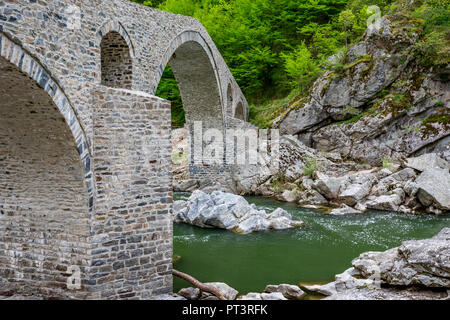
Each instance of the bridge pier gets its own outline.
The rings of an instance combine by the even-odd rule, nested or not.
[[[135,297],[144,298],[154,295],[172,292],[172,221],[171,217],[172,201],[171,155],[170,127],[171,123],[169,102],[146,94],[99,86],[93,92],[94,121],[93,154],[93,166],[96,194],[92,219],[91,256],[92,261],[86,283],[94,291],[100,293],[100,298],[128,298]]]

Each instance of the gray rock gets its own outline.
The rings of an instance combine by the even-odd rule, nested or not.
[[[427,169],[417,178],[415,182],[418,188],[417,196],[420,202],[425,206],[434,206],[440,209],[445,210],[450,210],[450,175],[448,169],[442,169],[434,168],[432,169]]]
[[[173,206],[174,216],[174,222],[179,223],[185,223],[205,228],[217,228],[231,230],[237,233],[244,234],[252,232],[270,230],[280,230],[303,226],[303,222],[292,219],[291,215],[283,209],[279,208],[268,214],[263,210],[257,210],[255,206],[248,203],[242,196],[216,191],[210,194],[197,190],[191,195],[187,201],[176,201]]]
[[[384,252],[367,252],[362,254],[357,258],[352,261],[353,267],[359,271],[365,278],[376,276],[385,283],[392,285],[408,286],[415,285],[421,285],[425,287],[435,287],[450,288],[450,228],[444,228],[439,234],[430,239],[405,241],[400,247],[391,249]]]
[[[181,288],[183,289],[179,290],[178,295],[183,297],[188,300],[198,300],[200,297],[201,296],[200,289],[191,287],[187,287],[189,288]]]
[[[351,206],[356,204],[358,202],[363,199],[368,195],[369,195],[372,185],[369,183],[365,183],[361,184],[352,184],[343,191],[341,193],[338,198],[343,201],[346,204]]]
[[[333,282],[323,285],[305,285],[301,287],[302,289],[307,291],[308,292],[318,293],[325,296],[330,296],[336,293],[336,289],[335,282]]]
[[[272,293],[261,293],[260,295],[262,300],[287,300],[282,293],[278,292],[274,292]]]
[[[328,176],[322,173],[318,173],[317,178],[313,186],[313,187],[328,199],[333,199],[337,198],[340,192],[341,188],[345,186],[348,182],[348,178],[346,177],[337,178]]]
[[[436,153],[427,153],[429,154],[424,154],[417,157],[412,158],[408,158],[405,164],[407,167],[415,169],[422,172],[428,169],[438,168],[443,169],[449,169],[450,167],[448,162],[438,157]]]
[[[238,297],[237,300],[262,300],[261,294],[259,293],[248,293],[248,294],[241,296]]]
[[[298,195],[297,190],[284,190],[281,196],[282,201],[289,202],[296,202],[298,199]]]
[[[336,208],[331,210],[329,214],[334,215],[341,215],[354,214],[358,214],[362,212],[358,210],[344,204],[339,208]]]
[[[163,295],[159,295],[151,298],[151,300],[191,300],[193,299],[188,299],[183,296],[176,294],[165,294]]]
[[[398,211],[399,207],[403,202],[405,198],[405,194],[403,190],[399,188],[397,188],[388,195],[384,195],[376,197],[372,200],[365,202],[365,206],[368,208],[381,210],[388,211]]]
[[[409,289],[387,288],[374,289],[370,288],[366,288],[355,288],[341,291],[329,296],[324,298],[323,300],[384,300],[382,301],[391,300],[440,300],[442,296],[442,293],[430,290]]]
[[[305,104],[295,108],[292,108],[288,113],[282,120],[279,125],[280,133],[284,135],[287,134],[295,135],[308,129],[323,121],[328,117],[327,113],[323,110],[322,106],[313,99],[311,101]],[[281,120],[278,119],[274,121],[276,123]]]
[[[299,300],[303,298],[306,294],[306,293],[301,290],[298,286],[286,284],[282,284],[278,285],[270,285],[266,286],[264,292],[269,293],[279,292],[280,293],[286,298],[288,299]]]
[[[224,297],[228,300],[235,300],[238,294],[238,291],[226,284],[221,282],[211,282],[205,284],[211,285],[219,289],[222,293]]]

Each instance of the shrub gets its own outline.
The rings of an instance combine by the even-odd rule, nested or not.
[[[319,166],[315,157],[308,157],[305,162],[303,169],[304,174],[311,177],[318,169],[319,171]]]

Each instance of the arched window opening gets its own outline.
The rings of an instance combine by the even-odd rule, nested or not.
[[[233,94],[231,84],[228,84],[227,93],[227,110],[232,110],[233,100]],[[230,112],[232,111],[227,111]]]
[[[101,45],[101,83],[106,86],[115,88],[132,89],[132,83],[133,65],[129,46],[123,37],[117,31],[111,31],[102,38]]]
[[[235,115],[234,117],[241,120],[245,121],[244,110],[243,111],[243,106],[242,102],[239,102],[237,106],[236,107],[235,111]]]
[[[170,101],[171,103],[171,112],[172,128],[183,128],[186,121],[185,118],[185,113],[182,102],[179,88],[171,67],[167,65],[162,76],[158,87],[156,92],[156,96],[157,96]]]

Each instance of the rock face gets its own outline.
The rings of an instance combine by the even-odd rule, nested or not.
[[[450,82],[439,79],[440,69],[432,71],[420,64],[411,53],[415,44],[421,36],[421,26],[420,22],[403,15],[394,13],[380,19],[368,28],[361,42],[350,48],[346,55],[341,55],[340,59],[334,59],[335,66],[314,82],[309,95],[292,102],[274,122],[274,127],[279,128],[281,134],[295,135],[308,146],[321,151],[339,153],[343,158],[378,166],[386,158],[399,160],[424,153],[434,153],[445,160],[450,161],[450,152],[447,146],[450,133],[449,121],[440,121],[444,115],[448,118],[450,107]],[[420,171],[420,164],[435,158],[421,158],[410,162],[410,167]],[[441,163],[433,163],[441,167]]]
[[[405,241],[399,247],[390,249],[384,252],[365,252],[352,261],[352,267],[336,277],[334,282],[321,286],[305,286],[305,290],[319,293],[328,296],[326,299],[341,300],[393,299],[397,300],[402,299],[448,299],[450,284],[450,228],[445,228],[439,233],[430,239]]]
[[[184,223],[206,228],[218,228],[230,230],[240,234],[244,234],[257,231],[276,230],[280,230],[303,226],[304,222],[293,220],[291,215],[283,209],[279,208],[268,214],[263,210],[257,210],[255,206],[248,203],[242,196],[216,191],[210,194],[197,190],[190,197],[187,201],[175,201],[173,208],[175,217],[173,222]]]
[[[417,157],[409,158],[406,160],[405,165],[408,167],[422,172],[427,169],[436,168],[445,169],[449,169],[449,166],[447,162],[439,157],[438,157],[436,153],[430,153],[428,154],[424,154]]]
[[[421,285],[427,287],[441,287],[450,288],[450,228],[444,228],[439,234],[430,239],[405,241],[400,247],[391,249],[384,252],[368,252],[361,255],[352,262],[354,268],[361,272],[363,276],[367,277],[371,276],[374,272],[378,272],[382,281],[388,284],[405,286],[416,285]]]
[[[344,161],[335,154],[319,153],[305,145],[294,137],[288,135],[282,144],[283,148],[280,170],[277,174],[271,176],[262,183],[253,187],[250,192],[265,196],[273,197],[278,200],[297,203],[302,206],[309,206],[335,208],[327,211],[336,215],[353,214],[371,209],[409,213],[431,213],[438,214],[449,211],[449,188],[450,175],[448,167],[448,162],[434,154],[425,154],[417,158],[408,159],[404,163],[394,162],[385,164],[384,168],[359,165],[350,161]]]

